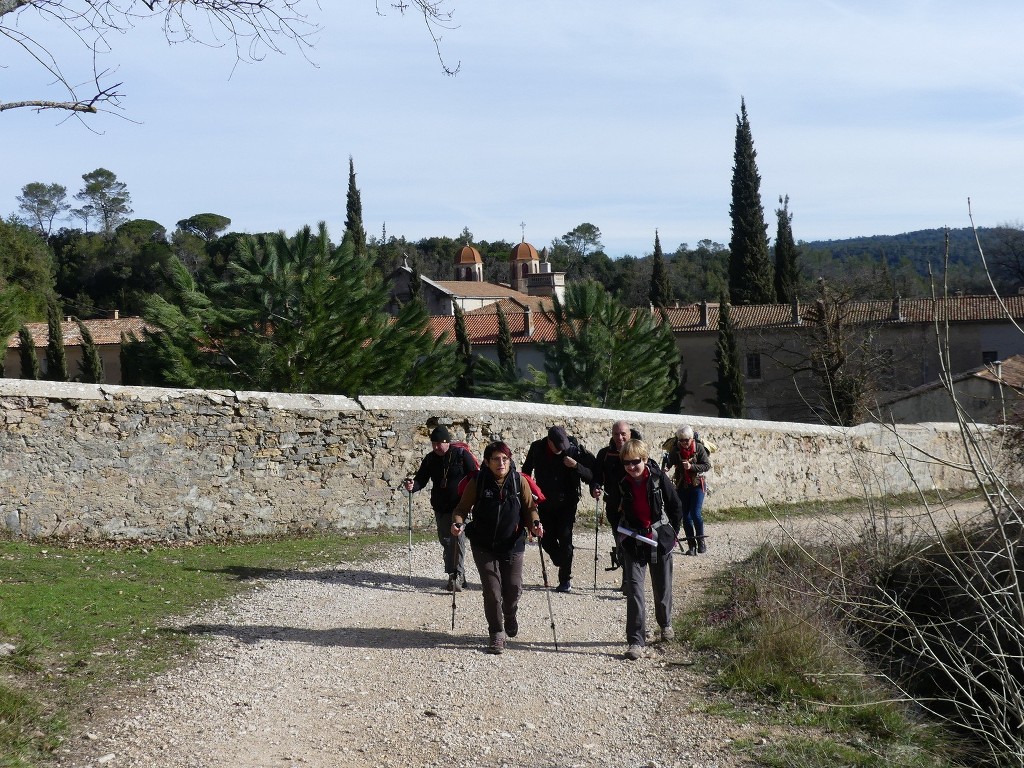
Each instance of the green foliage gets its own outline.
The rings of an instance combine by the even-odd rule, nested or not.
[[[731,318],[730,307],[723,293],[720,302],[719,331],[715,358],[717,370],[717,380],[714,385],[716,392],[714,403],[718,407],[719,416],[726,418],[743,418],[744,398],[743,377],[734,327]]]
[[[211,213],[200,213],[178,221],[176,225],[177,229],[199,237],[206,241],[215,240],[221,232],[231,225],[231,219],[222,215]]]
[[[652,257],[652,270],[649,297],[650,305],[660,309],[668,306],[671,298],[667,272],[659,236],[656,230],[654,250]]]
[[[30,225],[34,227],[44,236],[50,236],[55,218],[62,217],[70,209],[70,205],[67,201],[67,191],[64,186],[56,183],[47,184],[39,182],[33,182],[23,186],[21,195],[16,197],[19,203],[19,207]]]
[[[455,335],[458,352],[460,369],[453,393],[457,396],[468,396],[472,394],[474,387],[474,373],[475,363],[470,339],[465,325],[465,314],[460,306],[456,305],[454,310],[455,322]]]
[[[125,183],[117,180],[116,174],[104,168],[99,168],[82,176],[84,185],[81,191],[75,195],[75,199],[83,203],[82,207],[72,210],[74,214],[83,219],[87,228],[89,222],[94,220],[98,222],[101,234],[108,235],[112,234],[118,225],[132,213],[130,194]]]
[[[351,242],[333,249],[323,222],[315,235],[308,225],[291,238],[282,233],[243,239],[236,257],[228,264],[224,279],[205,292],[179,263],[173,268],[174,302],[155,297],[148,303],[145,317],[164,332],[146,337],[151,346],[142,367],[144,377],[175,386],[226,387],[269,391],[347,394],[437,394],[449,391],[457,376],[456,349],[443,338],[432,339],[422,302],[409,302],[393,319],[384,313],[389,288],[377,278],[368,260],[356,258]]]
[[[671,374],[679,359],[673,336],[658,327],[667,321],[660,315],[626,309],[593,280],[567,285],[564,301],[556,296],[548,316],[556,327],[556,341],[545,348],[545,368],[555,385],[547,397],[566,404],[656,412],[671,402],[676,387]]]
[[[500,302],[497,306],[497,322],[498,330],[496,343],[498,364],[512,375],[517,375],[517,361],[507,317]]]
[[[779,303],[792,303],[797,297],[800,276],[798,263],[799,259],[799,253],[795,244],[792,229],[792,215],[788,209],[789,198],[780,196],[779,201],[782,207],[776,210],[777,218],[777,230],[775,248],[775,268],[774,272],[776,299]]]
[[[53,381],[64,382],[69,381],[65,345],[62,328],[63,317],[61,307],[54,301],[48,309],[48,323],[47,364],[46,379]]]
[[[47,305],[54,295],[53,256],[44,239],[37,231],[13,220],[6,221],[0,220],[0,290],[16,304],[18,314],[26,321],[40,321],[45,318]]]
[[[533,365],[528,366],[528,376],[520,377],[518,370],[501,365],[485,357],[477,356],[475,362],[475,372],[473,396],[489,399],[514,402],[557,402],[553,390],[549,387],[548,378],[545,371],[536,369]]]
[[[741,100],[741,113],[737,117],[730,211],[732,233],[730,243],[729,281],[730,299],[736,305],[774,303],[775,293],[763,208],[760,195],[760,178],[745,101]]]
[[[90,331],[81,320],[76,320],[77,326],[81,335],[83,348],[82,353],[82,358],[79,362],[79,381],[86,383],[102,383],[104,379],[104,371],[102,361]]]
[[[38,357],[35,350],[34,341],[30,332],[27,327],[23,325],[18,331],[19,341],[19,354],[22,379],[39,380],[41,375]]]
[[[343,240],[351,240],[355,257],[363,260],[367,255],[367,239],[365,229],[363,224],[361,198],[356,183],[353,158],[350,154],[349,161],[349,172],[347,196],[345,229]]]

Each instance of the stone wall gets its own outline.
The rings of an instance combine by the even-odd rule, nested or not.
[[[969,485],[971,476],[919,456],[958,456],[960,437],[954,424],[901,426],[898,435],[878,424],[842,429],[796,424],[664,415],[454,398],[305,396],[223,391],[192,391],[0,379],[0,530],[17,537],[104,540],[216,539],[288,532],[407,527],[408,497],[398,486],[430,448],[428,433],[437,423],[448,425],[456,439],[466,438],[480,456],[488,440],[504,439],[521,462],[531,441],[545,435],[548,424],[562,424],[594,453],[607,442],[611,422],[625,417],[657,447],[687,421],[717,443],[707,507],[728,507],[863,495],[865,486],[876,494],[912,490],[911,480],[891,454],[902,454],[901,438],[924,452],[910,452],[921,487],[954,489]],[[432,524],[427,492],[412,497],[415,525]]]

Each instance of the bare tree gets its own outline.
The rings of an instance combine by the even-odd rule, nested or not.
[[[304,9],[318,4],[310,0],[0,0],[0,40],[6,39],[46,71],[63,96],[53,100],[33,98],[0,102],[0,112],[24,107],[38,111],[57,110],[72,113],[92,113],[122,109],[122,82],[115,82],[116,66],[105,67],[100,62],[113,51],[116,36],[144,23],[159,23],[168,42],[194,42],[215,47],[233,47],[237,61],[257,61],[293,45],[305,56],[312,48],[319,28]],[[447,0],[394,0],[388,5],[403,14],[410,9],[422,15],[447,75],[456,73],[459,67],[448,67],[440,53],[440,29],[452,29],[452,12],[446,9]],[[31,32],[27,14],[33,13],[46,24],[64,28],[92,55],[92,71],[86,78],[66,67],[70,51]],[[383,15],[379,0],[376,9]]]

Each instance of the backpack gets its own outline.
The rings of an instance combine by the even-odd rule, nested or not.
[[[463,441],[454,441],[450,443],[450,447],[461,448],[469,455],[476,470],[479,470],[479,462],[472,450],[471,446],[467,443]],[[461,495],[462,487],[460,484],[459,494]]]

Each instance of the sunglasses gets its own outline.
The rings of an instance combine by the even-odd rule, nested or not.
[[[638,466],[643,463],[642,459],[635,459],[631,460],[623,460],[623,465],[630,467],[634,467]]]

